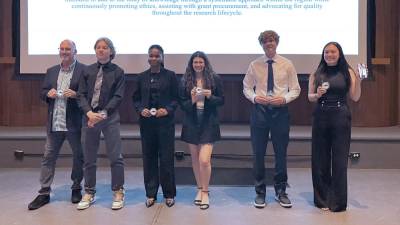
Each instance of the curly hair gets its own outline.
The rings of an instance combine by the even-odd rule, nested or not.
[[[193,62],[196,57],[202,58],[203,59],[205,63],[205,67],[203,72],[204,86],[203,88],[209,89],[213,89],[215,87],[214,78],[216,74],[212,68],[212,67],[207,56],[204,52],[200,51],[195,51],[191,56],[187,65],[186,70],[183,76],[183,80],[186,91],[190,92],[196,85],[196,75],[195,71],[193,67]]]
[[[278,45],[279,43],[279,39],[280,37],[275,31],[271,30],[268,30],[261,32],[258,38],[258,40],[261,46],[262,44],[263,46],[264,42],[265,42],[269,39],[271,39],[275,40]]]

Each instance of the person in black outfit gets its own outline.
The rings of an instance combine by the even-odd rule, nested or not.
[[[97,40],[94,46],[96,54],[97,62],[87,67],[85,72],[81,79],[78,93],[79,97],[79,105],[85,114],[85,124],[84,128],[86,137],[85,138],[84,160],[85,194],[78,205],[77,209],[82,210],[88,208],[94,201],[96,190],[96,169],[97,153],[99,149],[100,139],[101,133],[103,133],[106,147],[107,156],[110,162],[111,172],[111,188],[113,192],[113,200],[111,208],[115,210],[120,209],[124,206],[124,167],[121,144],[120,131],[120,118],[118,110],[124,96],[125,84],[125,75],[123,69],[110,61],[115,58],[116,52],[114,46],[111,40],[103,36]]]
[[[220,131],[217,107],[224,104],[223,88],[221,79],[213,70],[208,58],[204,52],[198,51],[191,56],[187,66],[186,71],[182,78],[180,85],[179,92],[181,107],[184,113],[184,117],[182,127],[181,139],[189,145],[192,161],[192,165],[198,189],[194,202],[195,205],[199,205],[201,209],[205,209],[209,208],[209,195],[208,190],[211,173],[211,156],[213,148],[213,144],[220,139]]]
[[[312,176],[314,192],[314,202],[315,206],[324,210],[330,210],[334,212],[345,211],[347,206],[347,167],[351,136],[351,113],[347,103],[347,95],[349,95],[351,100],[358,101],[361,94],[361,81],[347,62],[343,53],[341,46],[335,42],[328,42],[323,49],[321,60],[315,73],[310,75],[308,97],[311,102],[318,102],[313,114],[312,133]]]
[[[174,170],[174,148],[175,132],[174,115],[178,102],[178,84],[176,76],[174,72],[164,68],[164,55],[162,47],[158,45],[151,45],[148,51],[148,61],[150,68],[137,76],[136,88],[133,97],[133,104],[140,117],[139,121],[142,147],[144,174],[144,181],[147,199],[145,203],[147,207],[151,207],[156,201],[160,182],[161,184],[166,206],[171,207],[175,204],[176,188]]]
[[[59,54],[61,63],[48,69],[42,85],[42,89],[40,95],[41,99],[46,102],[48,106],[47,129],[47,137],[45,146],[45,150],[41,165],[40,180],[41,188],[38,195],[28,206],[28,210],[34,210],[39,208],[48,203],[50,200],[51,185],[55,174],[56,161],[59,155],[60,150],[66,138],[70,145],[73,154],[73,163],[71,177],[73,181],[71,199],[71,203],[77,203],[82,199],[81,190],[81,182],[83,179],[83,153],[81,141],[82,113],[78,106],[76,99],[79,81],[86,66],[76,61],[76,56],[77,50],[74,42],[70,40],[64,40],[60,43]]]

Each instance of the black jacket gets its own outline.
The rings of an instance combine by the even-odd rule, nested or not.
[[[169,124],[174,122],[174,116],[178,103],[178,83],[176,75],[173,71],[168,70],[164,68],[161,68],[159,76],[160,88],[160,96],[158,100],[159,108],[164,108],[168,111],[168,115],[164,117],[159,118],[161,123]],[[132,99],[136,111],[139,115],[145,107],[149,109],[150,91],[150,77],[151,73],[150,69],[149,69],[137,75],[136,86]],[[140,116],[140,123],[147,119],[147,118]]]
[[[213,129],[219,125],[218,113],[217,112],[217,107],[224,104],[224,98],[222,82],[221,78],[217,74],[214,77],[214,82],[215,84],[211,91],[212,93],[211,98],[205,98],[204,107],[203,124],[200,125],[205,129]],[[182,78],[179,89],[179,94],[180,104],[182,109],[184,113],[184,118],[182,123],[183,127],[187,126],[188,127],[193,127],[197,126],[197,121],[196,104],[192,104],[191,95],[189,91],[187,91],[184,83],[184,79]]]
[[[90,111],[106,110],[108,115],[110,115],[117,111],[122,101],[124,95],[125,87],[125,75],[123,70],[119,66],[115,64],[110,61],[103,66],[103,78],[100,92],[99,103],[98,107],[96,109],[92,109],[91,105],[97,74],[100,68],[100,63],[95,63],[87,67],[80,81],[78,96],[78,103],[82,110],[85,114]]]
[[[57,83],[59,72],[61,68],[59,64],[48,69],[47,70],[44,80],[42,84],[42,88],[40,94],[40,98],[48,104],[47,132],[52,132],[53,109],[54,110],[55,99],[47,97],[47,94],[52,88],[57,89]],[[79,131],[82,126],[82,113],[75,98],[67,98],[66,117],[66,126],[68,131]],[[79,83],[81,77],[86,67],[85,65],[78,62],[76,62],[75,68],[71,79],[69,88],[77,92],[78,91]]]

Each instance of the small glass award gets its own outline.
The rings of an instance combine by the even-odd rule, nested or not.
[[[328,90],[330,86],[329,82],[323,82],[321,86],[326,92]]]
[[[63,98],[63,90],[59,89],[58,91],[57,89],[57,97],[59,98]]]
[[[203,89],[198,87],[196,89],[196,95],[202,95],[203,93]]]
[[[196,90],[196,95],[197,101],[204,101],[205,98],[203,89],[199,87],[197,87]]]
[[[156,116],[157,112],[157,109],[156,108],[152,108],[150,109],[150,113],[152,116]]]
[[[103,118],[104,119],[106,119],[108,115],[107,116],[107,111],[106,110],[102,110],[98,112]]]
[[[363,64],[361,63],[357,65],[358,71],[358,72],[360,79],[364,79],[368,78],[368,69],[366,64]]]

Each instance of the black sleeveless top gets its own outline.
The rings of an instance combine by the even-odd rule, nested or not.
[[[322,80],[318,81],[317,86],[321,86],[323,82],[329,82],[329,88],[326,93],[319,98],[318,103],[329,103],[338,102],[345,103],[348,90],[348,86],[346,80],[345,74],[343,74],[336,66],[334,67],[328,67],[327,69],[327,73],[321,75],[321,79]]]

